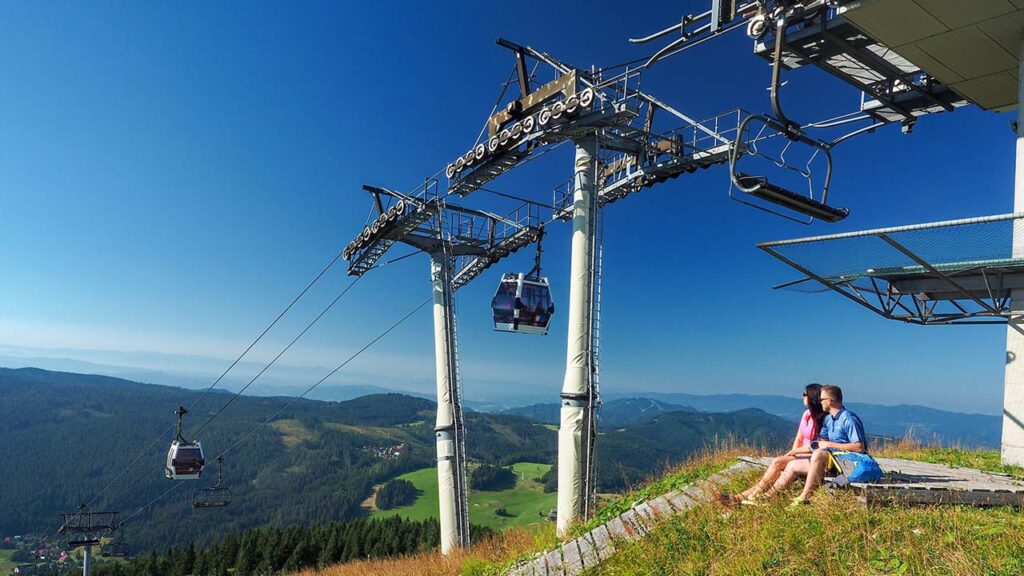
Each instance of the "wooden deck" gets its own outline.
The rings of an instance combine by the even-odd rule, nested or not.
[[[1008,475],[967,468],[956,468],[945,465],[899,459],[877,458],[878,462],[885,474],[877,483],[851,483],[851,488],[861,492],[860,499],[866,506],[875,506],[893,503],[935,505],[947,504],[981,506],[1011,506],[1024,507],[1024,482],[1014,479]],[[743,460],[766,467],[772,458],[751,458]]]

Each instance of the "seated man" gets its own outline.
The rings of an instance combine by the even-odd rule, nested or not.
[[[818,440],[810,443],[799,451],[805,455],[809,453],[810,457],[798,458],[788,464],[768,494],[775,494],[789,486],[800,475],[806,476],[804,488],[800,495],[793,500],[793,505],[806,504],[817,487],[821,484],[830,460],[829,453],[833,451],[860,452],[867,453],[867,440],[862,423],[858,416],[844,407],[841,388],[834,385],[824,385],[820,393],[820,399],[823,410],[827,412],[824,418]]]

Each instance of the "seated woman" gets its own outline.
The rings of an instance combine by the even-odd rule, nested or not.
[[[807,409],[802,416],[791,450],[783,455],[776,457],[768,467],[761,479],[754,485],[737,495],[716,494],[716,500],[728,504],[749,504],[754,503],[757,497],[771,488],[789,463],[798,458],[808,458],[807,446],[818,437],[826,413],[822,408],[820,399],[822,386],[818,384],[808,384],[803,394],[803,402]]]

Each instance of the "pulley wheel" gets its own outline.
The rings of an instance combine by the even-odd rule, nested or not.
[[[579,96],[574,95],[565,100],[565,110],[567,114],[573,114],[578,109],[580,102]]]
[[[595,95],[593,89],[587,87],[579,96],[579,102],[581,106],[585,108],[589,108],[593,102]]]
[[[552,115],[552,111],[548,108],[544,108],[538,115],[538,122],[541,127],[546,127],[550,122]]]

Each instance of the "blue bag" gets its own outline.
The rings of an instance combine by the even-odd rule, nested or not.
[[[834,452],[833,455],[836,459],[844,460],[853,464],[853,470],[846,473],[846,480],[849,482],[868,483],[876,481],[882,477],[883,472],[876,460],[866,453],[850,452]]]

